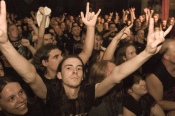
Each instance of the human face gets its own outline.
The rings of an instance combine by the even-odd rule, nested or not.
[[[146,83],[145,80],[141,79],[137,80],[139,81],[136,81],[130,89],[131,90],[129,90],[131,95],[137,100],[138,100],[144,95],[147,93]]]
[[[52,35],[50,34],[44,34],[44,35],[43,45],[47,45],[46,44],[52,43]]]
[[[76,27],[72,27],[72,34],[75,36],[79,36],[80,34],[80,27],[78,26],[74,26]]]
[[[27,103],[27,97],[24,91],[21,87],[19,83],[15,82],[11,82],[6,85],[5,86],[1,92],[0,95],[0,106],[1,110],[3,110],[9,113],[10,114],[19,115],[23,115],[27,113],[28,112]]]
[[[141,26],[141,22],[140,19],[136,19],[135,27],[136,25],[136,27],[140,27]]]
[[[139,30],[137,34],[138,38],[142,40],[146,39],[145,38],[144,35],[144,31],[143,30]]]
[[[83,78],[83,66],[81,61],[77,58],[70,58],[66,59],[62,65],[62,71],[60,72],[58,72],[57,77],[60,79],[62,79],[62,81],[64,88],[77,88],[79,87],[81,82]]]
[[[10,37],[10,40],[11,38],[13,42],[14,41],[18,40],[18,29],[16,25],[11,25],[8,30],[8,33]]]
[[[128,46],[126,49],[126,53],[123,59],[123,60],[127,61],[131,59],[137,55],[136,50],[136,48],[135,47],[131,45],[132,46]]]
[[[58,66],[60,62],[63,58],[60,50],[58,49],[54,49],[50,51],[48,61],[47,59],[46,64],[47,70],[49,70],[55,72],[56,72]]]
[[[110,24],[109,26],[109,30],[112,31],[117,31],[116,25],[114,24]]]
[[[62,35],[63,31],[60,26],[57,25],[55,26],[54,27],[55,32],[59,35]]]

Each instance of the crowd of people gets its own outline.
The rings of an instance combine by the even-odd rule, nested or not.
[[[6,12],[6,4],[4,0],[0,0],[0,49],[1,53],[0,62],[0,116],[78,116],[174,116],[175,114],[175,52],[174,17],[164,20],[160,19],[159,14],[148,8],[143,9],[145,13],[138,16],[135,15],[135,8],[124,10],[121,19],[117,12],[115,13],[112,12],[103,16],[100,15],[101,9],[96,13],[91,10],[88,2],[86,8],[86,13],[81,12],[79,16],[75,16],[65,13],[61,16],[53,17],[47,7],[40,7],[37,12],[32,11],[31,16],[23,19],[18,19],[17,15]]]

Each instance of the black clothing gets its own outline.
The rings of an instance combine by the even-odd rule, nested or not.
[[[66,44],[65,49],[69,51],[69,55],[79,55],[77,54],[81,53],[82,49],[82,45],[81,40],[76,40],[73,38],[69,38],[66,42]]]
[[[151,107],[155,105],[155,103],[156,103],[154,98],[149,94],[146,94],[140,98],[142,99],[139,100],[139,102],[135,100],[132,96],[128,94],[129,95],[126,95],[123,99],[123,106],[132,112],[137,116],[148,116],[150,115]]]
[[[68,116],[72,115],[74,116],[78,114],[84,116],[86,115],[88,111],[91,107],[93,104],[95,97],[95,84],[83,86],[80,87],[81,95],[79,95],[77,99],[68,99],[66,94],[65,96],[65,94],[64,89],[60,82],[60,87],[55,89],[51,87],[48,86],[47,88],[47,92],[46,101],[48,111],[48,115],[53,116],[61,116],[63,115]],[[82,102],[83,106],[84,107],[78,107]]]
[[[174,98],[175,94],[175,77],[171,76],[169,72],[168,72],[166,68],[162,62],[160,62],[160,63],[157,67],[157,68],[153,74],[158,77],[158,78],[161,82],[163,86],[163,99],[166,100],[171,101],[175,101],[175,96]]]
[[[107,48],[110,43],[115,36],[117,32],[116,30],[116,32],[112,32],[110,35],[105,38],[103,38],[103,45],[102,46],[106,48]],[[103,32],[102,36],[110,31],[108,30],[107,30]]]
[[[140,43],[136,41],[134,44],[136,48],[138,54],[144,50],[146,46],[146,41],[144,41],[144,44]]]

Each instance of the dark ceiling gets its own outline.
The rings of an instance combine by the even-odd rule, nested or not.
[[[19,17],[29,16],[30,15],[30,11],[37,11],[38,7],[41,6],[47,6],[52,9],[52,15],[58,16],[64,12],[66,12],[69,14],[75,15],[79,15],[80,11],[85,11],[86,2],[90,2],[91,6],[95,12],[96,11],[100,8],[102,9],[101,15],[111,12],[115,12],[116,11],[120,13],[121,15],[122,8],[127,9],[130,7],[134,7],[138,8],[137,13],[140,13],[141,6],[140,3],[141,0],[6,0],[8,13],[9,12],[13,12],[17,14],[18,14]]]

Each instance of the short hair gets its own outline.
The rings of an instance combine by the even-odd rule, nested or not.
[[[60,50],[57,46],[52,44],[53,43],[49,43],[49,44],[44,45],[37,50],[33,57],[32,63],[35,67],[37,70],[38,71],[41,73],[46,74],[47,69],[44,65],[43,67],[42,60],[48,60],[49,56],[49,52],[50,54],[51,50],[58,49]]]

